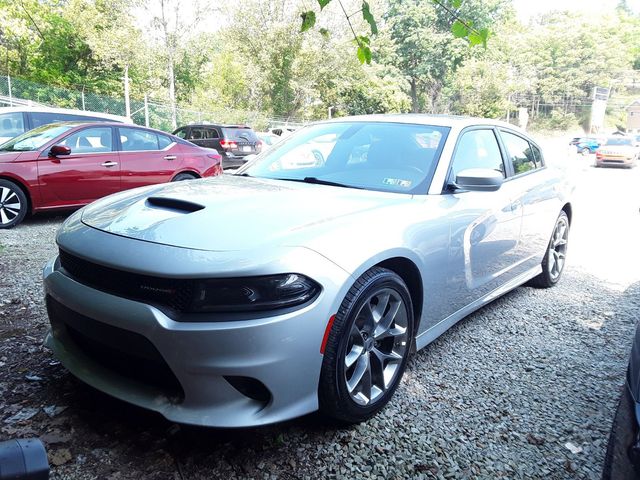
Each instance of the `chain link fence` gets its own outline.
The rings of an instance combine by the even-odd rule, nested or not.
[[[0,76],[0,106],[23,106],[36,105],[99,112],[122,116],[126,116],[126,106],[124,98],[117,98],[98,94],[82,89],[77,90],[42,84],[9,76]],[[242,110],[227,109],[215,111],[198,111],[180,106],[175,110],[176,126],[199,122],[241,124],[247,124],[260,131],[270,128],[288,126],[297,127],[305,123],[298,119],[276,118],[268,117],[262,113]],[[170,132],[174,129],[172,106],[168,103],[150,99],[130,99],[131,118],[134,123]]]

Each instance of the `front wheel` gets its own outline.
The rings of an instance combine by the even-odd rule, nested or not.
[[[361,276],[349,290],[336,315],[326,344],[319,385],[319,396],[320,410],[323,414],[343,422],[356,423],[364,421],[378,413],[391,398],[403,376],[413,337],[414,321],[411,297],[405,283],[396,273],[384,268],[374,267]]]
[[[564,268],[566,257],[568,243],[569,227],[569,221],[566,213],[562,211],[557,220],[554,229],[541,265],[542,267],[542,272],[531,280],[530,284],[535,287],[542,288],[548,288],[554,286],[559,281]]]
[[[584,156],[588,156],[591,152],[590,152],[589,148],[583,148],[580,153]]]
[[[8,229],[14,227],[22,221],[26,215],[28,210],[28,204],[26,196],[20,187],[10,181],[0,179],[0,229]]]

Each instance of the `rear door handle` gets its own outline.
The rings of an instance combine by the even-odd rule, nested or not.
[[[168,155],[163,158],[166,160],[170,160],[168,161],[175,160],[177,157],[175,155]]]
[[[100,165],[102,166],[110,168],[110,167],[117,166],[118,164],[117,162],[111,161],[108,161],[104,162]]]

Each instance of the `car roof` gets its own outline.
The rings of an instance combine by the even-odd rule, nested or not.
[[[252,129],[250,126],[242,124],[225,124],[203,123],[192,123],[194,124],[189,124],[178,127],[178,129],[188,127],[210,127],[231,128],[241,128]]]
[[[525,133],[522,129],[512,124],[498,120],[482,118],[453,115],[435,114],[381,114],[340,117],[325,121],[328,122],[356,121],[401,123],[414,124],[418,124],[464,128],[468,126],[480,125],[497,126],[507,128]]]
[[[49,126],[66,125],[74,128],[78,127],[87,126],[97,126],[99,127],[108,126],[124,128],[135,128],[162,134],[165,135],[174,136],[173,134],[165,132],[160,130],[138,125],[134,124],[128,124],[124,125],[120,122],[111,122],[107,121],[103,122],[89,121],[84,122],[78,121],[70,121],[66,122],[56,122],[48,124],[42,126]]]
[[[29,112],[34,113],[53,113],[74,115],[83,116],[98,117],[112,120],[119,123],[133,123],[131,119],[126,117],[107,113],[81,110],[46,107],[36,106],[31,107],[0,107],[0,114],[7,113],[25,113]]]

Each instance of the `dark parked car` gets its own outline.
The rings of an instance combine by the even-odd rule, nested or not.
[[[21,222],[27,213],[53,209],[74,208],[87,204],[101,197],[127,189],[170,181],[184,180],[221,174],[221,157],[216,151],[202,148],[168,134],[156,130],[118,123],[82,123],[66,122],[41,126],[0,145],[0,228],[11,228]]]
[[[615,415],[607,449],[603,474],[603,480],[627,480],[640,478],[640,440],[638,436],[640,429],[640,329],[637,329],[631,352],[627,373],[627,377],[623,392]]]
[[[223,158],[223,168],[236,168],[245,164],[247,155],[260,153],[262,147],[262,143],[251,127],[244,125],[198,124],[193,124],[186,126],[180,127],[173,132],[174,135],[200,146],[217,150]]]

